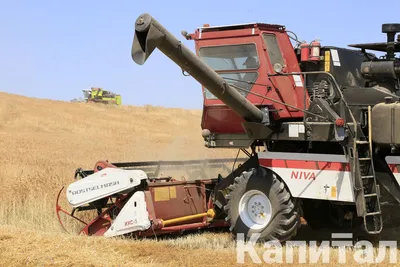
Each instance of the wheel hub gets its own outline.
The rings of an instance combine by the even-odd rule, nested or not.
[[[248,227],[252,229],[261,229],[267,226],[271,219],[272,215],[272,209],[270,201],[266,195],[262,192],[258,190],[251,190],[242,195],[239,204],[239,214],[244,224]]]

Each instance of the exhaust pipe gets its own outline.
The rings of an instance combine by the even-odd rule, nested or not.
[[[243,96],[235,89],[231,86],[210,67],[205,63],[185,46],[170,33],[157,21],[153,17],[146,13],[139,16],[135,23],[135,33],[131,53],[132,58],[134,62],[140,65],[144,64],[152,52],[157,48],[205,87],[215,96],[223,102],[245,120],[249,122],[269,123],[268,115],[254,105]]]

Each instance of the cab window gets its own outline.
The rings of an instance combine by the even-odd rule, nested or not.
[[[278,63],[282,66],[285,66],[282,54],[280,50],[276,36],[273,34],[263,34],[263,39],[267,48],[267,49],[271,64],[273,65],[277,63]]]
[[[238,45],[229,45],[221,46],[203,47],[199,49],[199,57],[212,68],[231,85],[245,90],[240,90],[236,88],[242,95],[247,96],[248,92],[245,92],[251,89],[252,85],[251,83],[256,81],[258,74],[257,70],[259,67],[259,60],[255,44],[242,44]],[[206,99],[216,99],[206,88],[205,91]]]

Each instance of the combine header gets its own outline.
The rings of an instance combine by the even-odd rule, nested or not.
[[[175,177],[162,177],[153,163],[117,163],[99,162],[92,171],[76,171],[80,179],[67,188],[67,198],[74,211],[96,209],[98,217],[87,223],[82,232],[89,235],[117,236],[122,234],[151,235],[211,227],[228,227],[233,234],[244,233],[248,238],[253,233],[261,233],[260,240],[288,240],[295,236],[302,217],[313,229],[321,226],[353,230],[360,227],[369,234],[379,234],[383,228],[383,205],[398,205],[400,201],[398,166],[400,162],[400,126],[396,116],[399,112],[400,60],[394,56],[400,51],[399,24],[382,24],[382,32],[387,34],[387,42],[351,45],[352,49],[321,45],[318,41],[303,43],[283,26],[260,23],[197,28],[193,34],[182,31],[184,38],[195,41],[196,54],[192,52],[147,13],[136,19],[131,58],[139,65],[143,65],[154,50],[158,49],[202,85],[204,96],[204,105],[201,126],[205,145],[210,148],[236,148],[246,153],[248,159],[223,175],[218,175],[213,179],[198,168],[205,162],[175,162],[171,164],[194,164],[188,168],[196,175],[184,182]],[[235,162],[235,159],[207,161],[212,168]],[[384,56],[378,57],[366,50],[381,52]],[[57,205],[57,210],[76,216],[63,210]]]
[[[208,178],[217,173],[231,173],[232,164],[239,164],[246,159],[211,159],[209,160],[169,161],[138,162],[110,163],[106,161],[98,161],[93,170],[84,170],[80,168],[76,170],[75,175],[76,182],[71,184],[67,189],[67,199],[73,208],[71,213],[63,209],[58,204],[63,188],[59,192],[57,199],[57,213],[59,221],[67,232],[67,227],[62,223],[60,213],[66,214],[82,223],[85,227],[79,231],[83,234],[113,236],[140,231],[137,236],[144,236],[210,227],[228,226],[223,220],[210,222],[204,218],[215,218],[215,213],[210,196],[215,184],[223,178],[217,175],[214,179]],[[88,215],[79,216],[75,213],[84,213],[88,211],[94,211],[97,217],[85,222],[82,218]]]

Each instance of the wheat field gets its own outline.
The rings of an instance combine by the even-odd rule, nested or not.
[[[112,162],[127,161],[200,159],[236,156],[237,150],[215,150],[205,148],[202,141],[200,124],[201,110],[187,110],[148,106],[139,107],[129,106],[110,106],[81,103],[71,103],[0,93],[0,193],[1,197],[0,212],[0,266],[233,266],[237,262],[235,244],[228,232],[201,232],[172,238],[135,240],[119,238],[107,239],[100,237],[87,237],[64,233],[58,223],[55,213],[56,196],[60,188],[72,182],[75,168],[92,169],[97,160],[108,160]],[[333,257],[329,266],[337,266],[337,257]],[[250,266],[252,261],[248,257],[245,263],[238,266]],[[261,259],[264,249],[258,245],[257,250]],[[348,253],[348,265],[356,265]],[[289,264],[295,266],[302,264]]]

